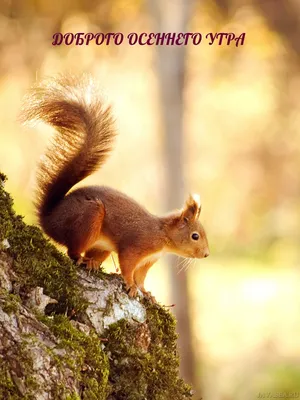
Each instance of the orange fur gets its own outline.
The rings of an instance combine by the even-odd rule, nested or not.
[[[164,252],[171,252],[185,257],[198,258],[207,257],[209,253],[206,235],[199,219],[201,209],[200,198],[193,196],[189,197],[182,211],[162,217],[155,216],[131,198],[113,188],[102,186],[88,186],[68,192],[74,185],[89,175],[103,164],[110,152],[115,134],[110,108],[105,108],[90,78],[84,77],[77,78],[60,76],[57,80],[52,80],[36,85],[26,99],[22,114],[24,120],[40,119],[54,127],[57,132],[53,142],[39,166],[36,208],[40,224],[44,230],[51,238],[67,247],[69,256],[77,261],[83,260],[91,269],[100,264],[114,251],[118,253],[121,272],[131,296],[135,296],[139,287],[146,294],[144,283],[148,270]]]

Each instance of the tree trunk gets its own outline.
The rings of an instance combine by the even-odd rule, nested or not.
[[[12,210],[12,200],[4,190],[4,176],[0,174],[0,400],[7,400],[126,400],[145,400],[188,399],[192,397],[191,389],[178,376],[178,359],[176,348],[175,319],[164,308],[145,299],[133,299],[128,297],[121,277],[115,274],[108,275],[101,271],[90,273],[76,266],[45,239],[38,228],[26,225]]]

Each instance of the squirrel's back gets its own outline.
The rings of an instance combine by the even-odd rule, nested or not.
[[[69,257],[79,264],[83,262],[91,269],[97,269],[112,251],[117,251],[121,272],[130,296],[136,296],[138,288],[152,300],[144,285],[145,278],[149,269],[165,251],[189,258],[203,258],[209,255],[208,243],[204,229],[199,219],[201,208],[200,197],[190,195],[182,210],[178,210],[166,216],[159,217],[152,214],[128,196],[114,189],[102,186],[89,186],[68,192],[77,183],[89,175],[102,165],[111,149],[115,134],[110,109],[104,107],[92,81],[86,77],[63,77],[36,85],[28,96],[23,111],[23,119],[28,120],[41,119],[56,129],[56,136],[39,166],[36,208],[41,226],[50,237],[67,247]]]
[[[113,119],[111,114],[110,107],[105,107],[94,82],[89,76],[74,77],[61,75],[57,78],[46,80],[34,86],[25,99],[21,114],[21,118],[24,122],[32,120],[41,120],[55,128],[56,133],[51,145],[40,162],[38,170],[37,184],[36,209],[40,224],[47,233],[47,228],[44,223],[46,218],[61,201],[69,190],[77,183],[99,168],[104,162],[112,149],[112,145],[115,134]]]
[[[52,211],[51,215],[45,217],[45,223],[48,235],[61,244],[65,244],[65,239],[69,237],[71,233],[69,234],[70,227],[73,227],[75,222],[78,224],[78,230],[82,229],[82,226],[89,217],[90,211],[86,212],[94,204],[103,204],[105,212],[105,217],[102,224],[101,232],[119,241],[129,235],[132,242],[134,237],[137,244],[138,238],[149,234],[150,236],[157,234],[161,227],[159,218],[149,212],[143,206],[127,195],[113,188],[105,186],[85,186],[74,190],[65,196],[62,202]]]

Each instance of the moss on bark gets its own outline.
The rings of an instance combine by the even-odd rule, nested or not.
[[[56,384],[52,384],[48,399],[76,400],[80,399],[91,400],[109,399],[114,400],[184,400],[192,397],[191,388],[180,379],[178,373],[179,362],[176,347],[175,319],[169,312],[157,304],[151,304],[145,299],[141,300],[146,310],[146,319],[144,323],[123,319],[111,324],[100,338],[93,326],[79,323],[88,305],[78,278],[79,268],[67,257],[60,253],[52,243],[45,238],[38,227],[26,225],[20,216],[16,215],[12,207],[13,202],[9,194],[4,191],[5,176],[0,173],[0,258],[10,257],[12,261],[13,278],[10,285],[1,285],[0,300],[0,307],[8,318],[16,318],[20,308],[28,310],[27,303],[28,295],[33,288],[42,287],[45,294],[58,301],[49,315],[42,315],[33,309],[29,310],[38,324],[44,327],[46,335],[52,335],[56,347],[42,342],[40,333],[35,346],[43,346],[43,350],[49,355],[50,362],[62,376],[66,370],[75,382],[71,391],[61,378]],[[0,366],[0,399],[15,400],[29,400],[38,398],[35,394],[37,387],[32,368],[31,357],[28,353],[28,346],[32,346],[35,340],[34,334],[30,334],[17,344],[19,350],[11,355],[16,360],[2,359]],[[25,389],[20,392],[13,369],[14,362],[23,366],[20,375]],[[96,278],[111,280],[110,276],[101,271],[95,274]],[[112,307],[111,302],[107,301],[107,309]]]

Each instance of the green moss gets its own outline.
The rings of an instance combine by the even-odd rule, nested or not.
[[[70,393],[62,383],[58,383],[51,392],[52,398],[66,400],[103,400],[108,399],[144,400],[145,398],[153,400],[183,400],[192,398],[191,389],[178,377],[179,362],[176,346],[175,320],[169,312],[157,305],[151,305],[145,300],[148,320],[143,324],[123,320],[110,326],[103,336],[108,341],[102,341],[93,331],[87,335],[75,328],[65,315],[56,315],[52,317],[39,316],[58,339],[61,347],[66,350],[66,355],[58,356],[52,349],[46,348],[57,367],[63,370],[67,367],[71,369],[82,391],[79,396],[74,393]],[[2,244],[2,249],[11,255],[14,261],[13,268],[16,273],[21,301],[32,288],[39,286],[44,287],[44,293],[58,300],[58,307],[55,312],[75,316],[86,308],[87,304],[83,297],[77,278],[77,268],[69,259],[63,255],[45,238],[37,227],[26,225],[20,216],[16,215],[12,208],[13,201],[0,184],[0,246],[5,238],[11,246],[7,249]],[[22,399],[31,400],[30,394],[35,386],[35,382],[30,373],[30,364],[23,373],[29,388],[28,397],[20,397],[4,363],[0,369],[0,383],[5,382],[0,388],[0,399],[17,400]],[[6,301],[7,311],[13,312],[17,310],[18,297],[9,297]],[[96,274],[99,279],[108,279],[113,278],[99,270]],[[108,309],[111,307],[113,298],[109,300]],[[4,176],[0,173],[0,180],[4,180]]]
[[[6,294],[8,295],[4,295],[2,307],[3,311],[7,313],[7,314],[16,313],[17,313],[20,303],[21,300],[19,296],[18,295],[10,294]],[[1,294],[0,297],[2,297]]]
[[[39,386],[32,372],[33,369],[32,356],[27,348],[27,341],[25,340],[21,342],[14,341],[13,346],[7,352],[3,352],[0,365],[0,399],[11,400],[35,400],[35,393]],[[17,313],[20,305],[20,298],[19,296],[2,292],[0,296],[0,306],[5,313]],[[12,359],[17,360],[17,367],[15,366],[16,375],[13,378],[10,371],[10,364]],[[16,383],[18,380],[27,392],[23,395],[20,391]]]
[[[8,360],[4,357],[0,365],[0,399],[11,400],[33,400],[36,398],[35,394],[39,387],[39,386],[35,378],[31,372],[33,368],[31,354],[28,352],[25,341],[23,344],[15,343],[10,355],[10,357],[14,357],[18,362],[18,373],[20,378],[17,376],[13,379],[10,372],[9,368],[9,364]],[[23,395],[18,388],[14,380],[14,379],[22,381],[22,386],[24,386],[26,393]]]
[[[108,382],[109,370],[108,358],[101,348],[101,342],[95,332],[90,332],[88,335],[75,328],[67,317],[62,315],[57,315],[53,317],[43,317],[42,320],[48,326],[55,336],[60,339],[60,346],[71,354],[60,358],[59,362],[63,368],[67,365],[73,372],[82,390],[81,400],[105,400],[110,392],[110,386]],[[73,399],[75,395],[69,394],[67,398]]]
[[[124,320],[110,326],[106,334],[108,340],[105,351],[110,353],[110,374],[109,379],[112,385],[113,389],[112,397],[122,400],[140,400],[147,398],[154,400],[163,400],[167,399],[180,400],[188,399],[192,397],[191,388],[187,385],[178,377],[179,360],[176,348],[176,344],[177,336],[175,332],[175,321],[172,315],[161,307],[157,305],[152,305],[147,308],[147,324],[141,324],[136,323],[132,324]],[[145,341],[139,345],[141,338],[146,336],[149,333],[150,344],[145,346]]]
[[[0,246],[6,238],[10,247],[6,250],[12,257],[14,261],[14,269],[18,277],[20,288],[20,293],[24,293],[37,286],[43,287],[45,294],[58,300],[59,307],[59,311],[63,312],[66,310],[71,313],[77,313],[85,309],[87,305],[81,294],[81,290],[78,284],[77,273],[78,267],[72,263],[72,261],[57,250],[55,246],[46,239],[39,228],[34,226],[29,226],[24,223],[22,217],[16,215],[12,207],[13,202],[9,194],[5,192],[2,184],[0,184]],[[0,178],[3,182],[5,177],[1,173]]]
[[[0,390],[0,397],[1,399],[14,400],[21,400],[21,396],[19,395],[18,390],[13,381],[10,374],[7,366],[5,363],[1,363],[0,366],[0,383],[1,381]]]
[[[73,395],[68,395],[66,398],[66,400],[81,400],[79,396],[76,394],[71,394]]]

